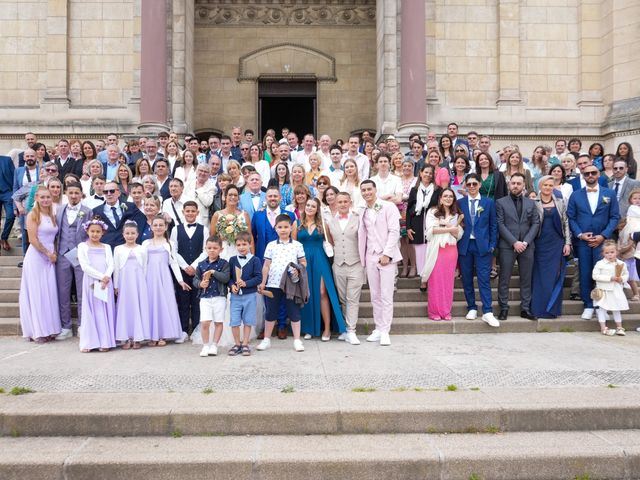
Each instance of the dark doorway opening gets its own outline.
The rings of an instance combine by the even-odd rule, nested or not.
[[[267,129],[274,128],[279,139],[282,127],[287,127],[291,131],[296,132],[301,141],[306,132],[316,134],[316,81],[259,81],[259,130],[262,137]]]

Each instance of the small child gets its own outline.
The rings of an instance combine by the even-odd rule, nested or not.
[[[256,306],[257,300],[256,296],[257,288],[262,282],[262,261],[250,253],[250,248],[252,237],[248,232],[239,232],[236,238],[235,244],[238,255],[230,258],[229,262],[231,273],[230,325],[232,329],[235,345],[227,352],[231,356],[239,355],[249,356],[251,351],[248,345],[251,333],[251,327],[256,327]],[[242,343],[240,337],[240,327],[241,323],[243,327]],[[241,269],[241,277],[237,278],[237,268]]]
[[[619,235],[618,246],[620,257],[625,263],[629,272],[629,282],[632,292],[632,301],[640,301],[640,294],[638,288],[638,283],[639,279],[637,268],[640,257],[640,243],[633,242],[632,235],[640,230],[640,190],[634,188],[629,196],[629,205],[626,218],[620,223],[624,225]]]
[[[101,352],[105,352],[116,346],[115,337],[115,315],[113,286],[111,280],[114,267],[111,247],[100,242],[101,237],[108,227],[99,217],[95,217],[82,225],[88,236],[87,241],[79,244],[77,248],[78,260],[84,273],[82,285],[83,293],[83,299],[79,332],[79,345],[81,352],[87,353],[96,348]],[[96,289],[106,290],[106,301],[97,297]]]
[[[127,350],[131,348],[139,350],[142,341],[150,339],[149,305],[146,278],[145,279],[147,260],[146,249],[136,243],[138,235],[137,225],[135,221],[129,220],[124,223],[123,234],[126,244],[116,246],[114,253],[114,285],[117,298],[116,307],[116,341],[123,342],[122,349]]]
[[[205,249],[208,257],[199,263],[196,269],[193,285],[199,289],[200,303],[200,316],[201,334],[203,345],[200,355],[201,357],[216,356],[218,352],[217,345],[222,334],[226,308],[227,285],[230,278],[230,264],[219,256],[223,249],[221,239],[216,236],[212,236],[207,239]],[[213,342],[210,344],[210,327],[212,320],[215,325],[214,329]]]
[[[271,346],[271,337],[278,315],[279,310],[282,303],[286,306],[287,315],[291,322],[291,326],[294,338],[294,349],[298,352],[304,351],[304,345],[300,338],[300,328],[301,311],[300,307],[294,300],[286,298],[284,291],[280,288],[282,277],[289,268],[290,263],[298,264],[306,267],[306,259],[302,244],[297,241],[291,239],[292,219],[286,214],[279,214],[275,220],[275,229],[279,239],[268,243],[265,250],[262,277],[262,282],[258,288],[258,293],[269,292],[271,296],[265,295],[265,327],[264,338],[256,349],[262,352]],[[289,273],[294,281],[300,281],[300,277],[296,277],[298,270]]]
[[[618,251],[615,240],[606,240],[603,244],[602,253],[604,258],[596,263],[591,277],[596,281],[596,288],[602,289],[603,293],[602,299],[594,300],[594,306],[598,307],[597,312],[602,334],[609,336],[616,335],[625,336],[625,331],[622,325],[621,311],[630,309],[623,288],[624,283],[628,280],[629,275],[626,265],[623,261],[617,259]],[[608,319],[607,310],[612,312],[616,326],[615,330],[606,328],[606,320]]]

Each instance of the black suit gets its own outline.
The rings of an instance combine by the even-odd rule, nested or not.
[[[55,162],[58,168],[58,177],[62,182],[65,176],[70,173],[75,173],[76,165],[76,161],[73,157],[69,156],[65,162],[64,167],[61,163],[59,158],[56,159]]]
[[[101,239],[102,243],[109,244],[113,249],[117,246],[125,243],[122,233],[124,223],[128,220],[132,220],[136,221],[139,235],[137,241],[140,244],[142,240],[141,238],[143,230],[146,224],[146,216],[131,202],[125,202],[127,209],[122,209],[122,217],[118,223],[118,225],[114,225],[104,213],[104,204],[94,208],[93,213],[94,216],[100,216],[103,221],[107,224],[108,228]]]
[[[427,242],[424,235],[424,223],[428,209],[437,205],[442,189],[438,187],[435,187],[431,198],[427,208],[422,210],[420,214],[416,214],[415,209],[416,207],[419,184],[412,188],[408,198],[406,218],[406,223],[407,229],[412,229],[414,232],[414,240],[410,241],[411,244],[423,244]]]

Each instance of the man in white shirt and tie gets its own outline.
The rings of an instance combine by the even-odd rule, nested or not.
[[[616,194],[619,205],[620,218],[625,218],[629,207],[629,195],[631,191],[637,188],[640,188],[640,182],[628,177],[628,166],[626,161],[621,159],[614,162],[613,171],[613,179],[609,181],[609,186]]]

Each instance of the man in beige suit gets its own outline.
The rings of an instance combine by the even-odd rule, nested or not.
[[[346,192],[340,192],[337,196],[338,215],[330,219],[326,224],[334,246],[334,255],[333,270],[336,286],[347,325],[347,331],[344,337],[345,342],[358,346],[360,342],[356,335],[356,329],[361,291],[365,278],[364,269],[361,263],[358,246],[359,215],[351,210],[352,203],[350,195]]]

